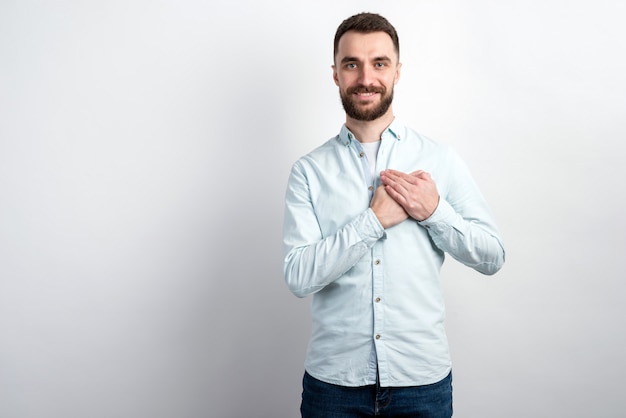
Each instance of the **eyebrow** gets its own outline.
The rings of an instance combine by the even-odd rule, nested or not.
[[[346,56],[341,59],[341,62],[342,64],[345,63],[359,61],[358,59],[354,57]]]
[[[361,60],[355,57],[347,56],[342,58],[340,62],[343,64],[345,63],[354,62],[358,62]],[[373,61],[378,62],[382,61],[386,61],[391,62],[390,58],[386,56],[384,56],[374,57]]]

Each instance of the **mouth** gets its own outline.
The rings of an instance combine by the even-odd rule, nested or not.
[[[384,89],[380,87],[370,87],[359,86],[348,89],[348,93],[354,97],[363,101],[370,101],[376,96],[384,92]]]

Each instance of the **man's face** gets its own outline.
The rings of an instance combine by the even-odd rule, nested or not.
[[[349,118],[361,121],[369,121],[377,119],[389,112],[393,97],[393,89],[400,76],[400,65],[391,37],[383,32],[361,33],[349,31],[340,38],[333,68],[333,78],[338,87],[344,109]]]

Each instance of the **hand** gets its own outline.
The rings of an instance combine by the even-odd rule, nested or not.
[[[409,216],[403,207],[392,198],[388,194],[383,185],[377,187],[371,202],[370,207],[378,219],[382,226],[386,229],[408,219]]]
[[[395,200],[407,213],[412,218],[419,221],[424,220],[431,216],[437,207],[439,202],[439,196],[436,185],[429,173],[419,170],[408,174],[395,170],[389,169],[382,172],[380,176],[381,182],[385,187],[387,194]]]

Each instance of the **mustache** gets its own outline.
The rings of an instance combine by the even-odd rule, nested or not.
[[[347,89],[347,93],[349,94],[368,93],[383,93],[387,90],[383,87],[365,86],[355,86]]]

